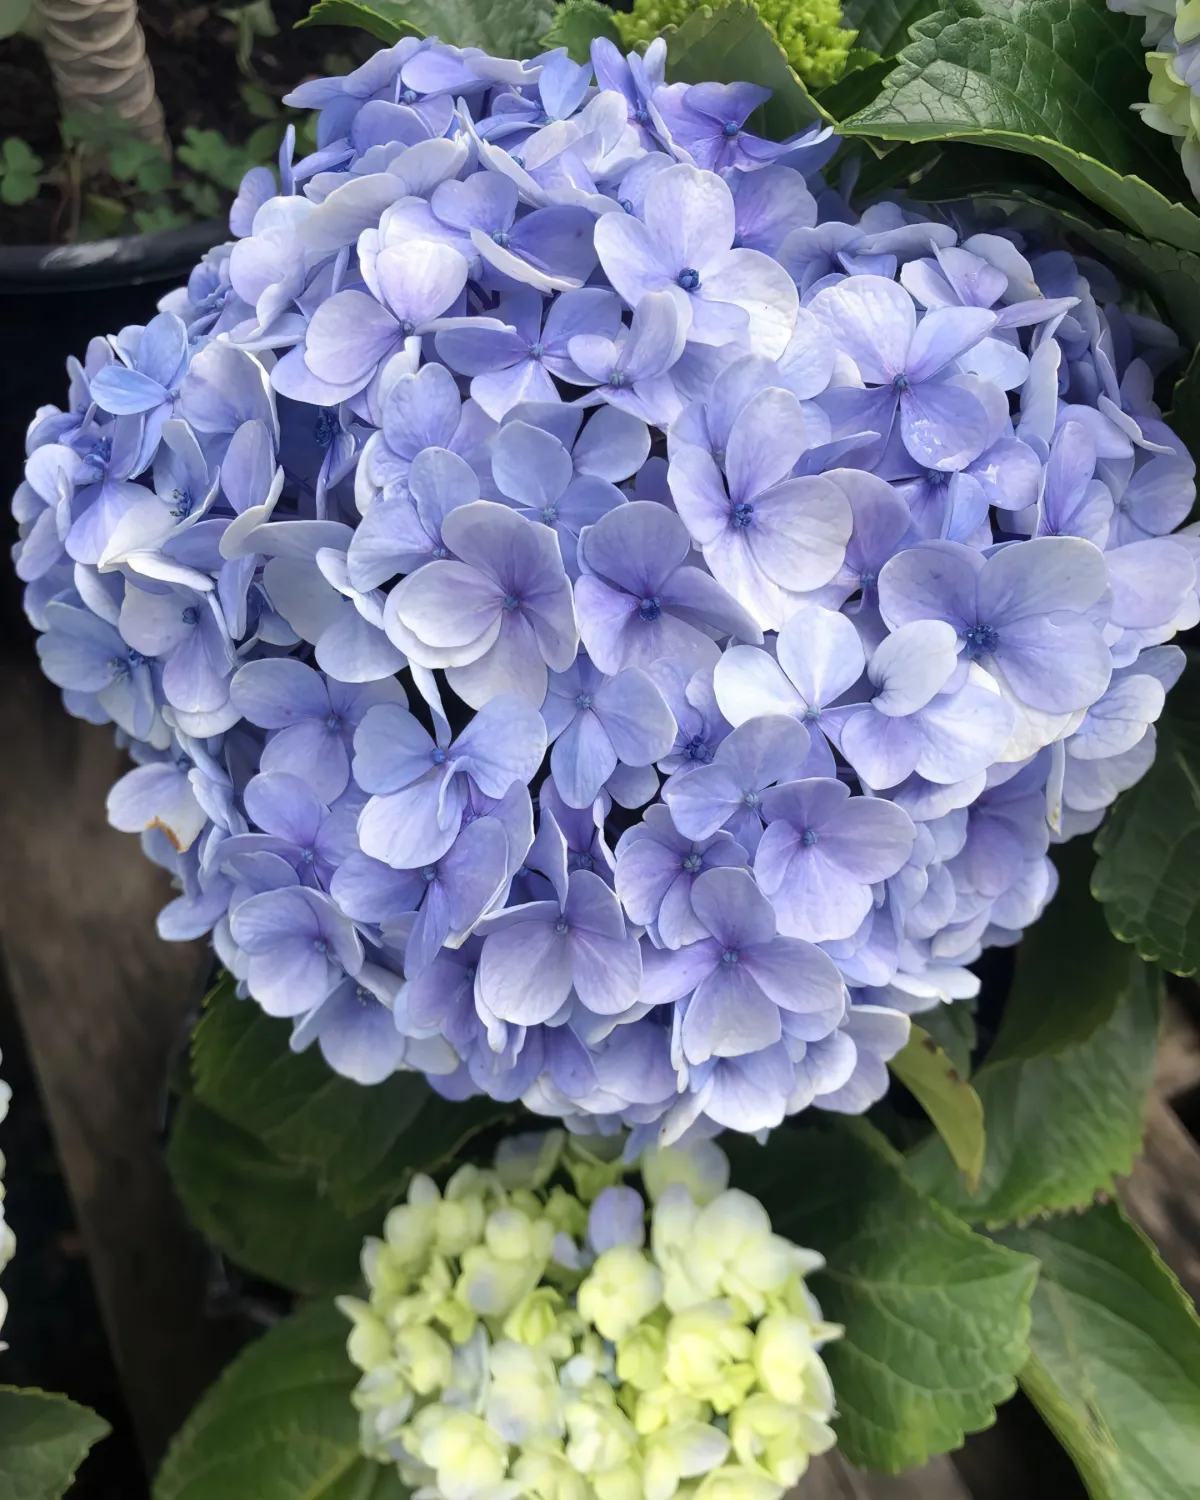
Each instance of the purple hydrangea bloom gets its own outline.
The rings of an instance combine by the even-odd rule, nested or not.
[[[727,1128],[759,1132],[808,1107],[859,1113],[880,1098],[913,1013],[977,993],[973,962],[1032,923],[1055,890],[1050,842],[1089,830],[1153,760],[1156,720],[1182,663],[1169,638],[1200,621],[1192,461],[1154,403],[1155,381],[1179,347],[1097,260],[1080,260],[1031,214],[987,220],[880,200],[859,213],[849,181],[821,177],[837,143],[823,131],[776,143],[745,129],[767,92],[755,83],[665,84],[665,43],[628,58],[600,40],[587,67],[557,51],[517,61],[410,37],[343,77],[304,83],[289,102],[319,111],[316,152],[249,173],[231,213],[232,242],[211,251],[150,322],[94,342],[70,367],[66,408],[42,407],[29,428],[14,555],[43,666],[75,716],[116,726],[135,766],[113,786],[107,810],[175,880],[161,935],[211,941],[242,990],[362,1085],[417,1068],[449,1099],[484,1092],[590,1131],[630,1130],[629,1147]],[[596,1205],[593,1248],[625,1242],[641,1207],[615,1194]]]

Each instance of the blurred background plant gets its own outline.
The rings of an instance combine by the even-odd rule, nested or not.
[[[243,5],[147,0],[0,0],[0,244],[77,242],[171,229],[223,217],[242,177],[251,167],[273,161],[288,123],[296,124],[298,156],[313,148],[310,116],[283,108],[281,97],[300,77],[350,71],[362,58],[336,49],[328,33],[292,32],[307,6],[294,0],[253,0]]]

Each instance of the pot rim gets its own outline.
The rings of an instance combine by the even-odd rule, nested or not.
[[[184,277],[207,250],[231,238],[227,223],[219,220],[206,220],[179,228],[67,245],[0,246],[0,299],[7,294],[50,294],[86,290],[97,290]]]

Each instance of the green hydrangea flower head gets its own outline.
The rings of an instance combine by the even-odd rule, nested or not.
[[[777,1500],[803,1475],[810,1457],[833,1446],[834,1393],[819,1350],[842,1331],[825,1321],[804,1280],[823,1260],[773,1233],[767,1212],[754,1198],[728,1186],[728,1162],[713,1142],[646,1153],[640,1166],[650,1204],[627,1182],[618,1141],[585,1143],[554,1131],[502,1142],[492,1170],[462,1167],[441,1192],[429,1177],[415,1177],[406,1201],[388,1213],[382,1238],[367,1239],[361,1261],[370,1297],[338,1299],[352,1324],[347,1351],[362,1375],[354,1392],[364,1452],[377,1461],[397,1464],[402,1482],[433,1500]]]
[[[840,0],[752,0],[756,8],[781,45],[792,68],[810,89],[818,90],[835,82],[842,72],[857,33],[843,27]],[[699,0],[635,0],[630,13],[615,13],[613,17],[626,50],[653,40],[666,26],[679,26],[698,8]]]

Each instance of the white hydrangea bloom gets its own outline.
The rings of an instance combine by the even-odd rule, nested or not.
[[[649,1153],[639,1166],[653,1207],[621,1179],[629,1169],[558,1131],[503,1144],[492,1172],[461,1168],[441,1194],[429,1177],[415,1177],[407,1201],[388,1214],[382,1239],[367,1241],[362,1258],[371,1300],[340,1299],[352,1324],[348,1352],[363,1374],[355,1392],[365,1453],[396,1463],[405,1483],[429,1500],[776,1500],[803,1475],[811,1455],[833,1446],[834,1391],[819,1350],[842,1330],[825,1322],[803,1279],[824,1262],[775,1234],[762,1204],[728,1184],[729,1162],[713,1143]]]

